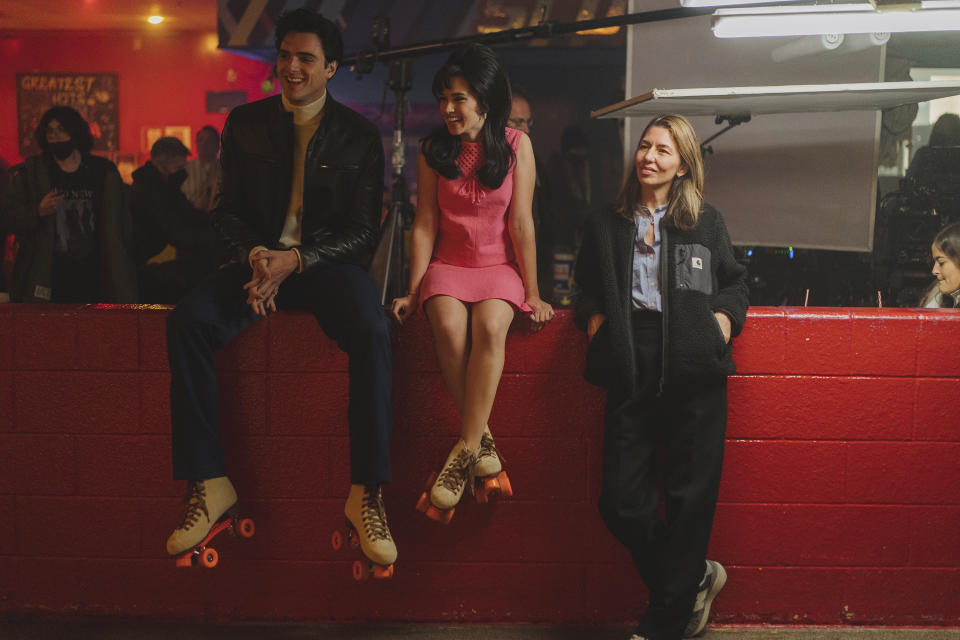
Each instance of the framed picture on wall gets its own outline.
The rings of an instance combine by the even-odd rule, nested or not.
[[[44,112],[52,106],[67,106],[75,109],[89,122],[94,140],[93,150],[109,152],[118,150],[118,75],[114,73],[20,73],[16,75],[17,91],[18,131],[19,151],[22,158],[37,154],[40,150],[34,138],[34,133]]]
[[[148,157],[154,143],[161,137],[174,137],[179,139],[187,148],[192,150],[193,145],[192,132],[192,128],[188,125],[165,125],[161,126],[146,126],[141,128],[141,152],[144,156]]]
[[[193,143],[190,126],[164,126],[164,136],[178,138],[188,149],[192,149]]]

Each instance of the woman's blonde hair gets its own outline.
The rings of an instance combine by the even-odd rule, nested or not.
[[[657,115],[645,127],[635,150],[633,158],[627,168],[624,183],[617,201],[617,211],[626,218],[632,221],[641,199],[641,185],[637,177],[635,157],[643,138],[652,127],[660,127],[670,131],[681,161],[688,169],[684,175],[677,175],[671,184],[668,196],[668,208],[664,220],[671,226],[678,229],[691,229],[697,226],[703,199],[704,173],[700,142],[692,125],[684,116],[672,115]]]

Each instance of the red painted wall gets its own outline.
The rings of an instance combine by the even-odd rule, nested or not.
[[[119,136],[120,151],[126,153],[149,151],[141,148],[141,128],[148,126],[191,126],[194,135],[200,127],[209,124],[221,129],[227,114],[205,114],[205,95],[207,91],[246,91],[249,101],[265,97],[260,88],[269,71],[269,65],[215,49],[216,33],[184,32],[174,34],[61,31],[57,32],[0,32],[0,155],[13,165],[21,159],[17,142],[17,115],[16,74],[27,72],[118,72]]]
[[[222,540],[217,569],[176,569],[162,546],[179,516],[182,485],[170,481],[168,381],[164,342],[165,309],[6,305],[0,309],[0,612],[69,613],[204,619],[455,621],[617,623],[636,617],[645,594],[626,554],[605,530],[594,507],[599,488],[602,394],[579,376],[586,342],[565,311],[539,335],[510,334],[505,374],[490,423],[506,459],[516,498],[490,505],[462,504],[448,528],[428,520],[413,509],[428,472],[440,464],[457,431],[455,414],[438,372],[429,326],[420,316],[395,333],[395,481],[384,490],[391,526],[399,547],[398,575],[391,581],[355,584],[350,577],[351,554],[330,549],[329,535],[340,522],[347,485],[346,360],[306,313],[281,313],[253,327],[220,355],[222,417],[230,471],[246,513],[256,519],[257,535],[250,541]],[[960,313],[936,310],[793,309],[754,308],[735,349],[741,374],[731,379],[727,455],[710,555],[727,565],[731,580],[715,605],[715,621],[728,623],[960,625],[960,440],[955,407],[960,387],[960,360],[951,356],[960,327]]]

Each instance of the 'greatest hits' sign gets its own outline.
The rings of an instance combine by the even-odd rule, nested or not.
[[[18,125],[19,153],[24,158],[40,152],[34,136],[34,132],[44,112],[52,106],[67,106],[76,109],[90,124],[94,140],[94,151],[116,151],[118,147],[118,136],[117,73],[21,73],[17,75]]]

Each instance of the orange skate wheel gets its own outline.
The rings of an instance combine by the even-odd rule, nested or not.
[[[334,550],[338,551],[342,548],[343,544],[343,538],[342,533],[338,530],[334,530],[331,537],[331,545]]]
[[[347,541],[351,547],[355,549],[360,546],[360,538],[359,534],[356,529],[350,521],[346,519],[346,535]]]
[[[488,502],[489,498],[484,484],[482,484],[477,488],[475,490],[475,499],[478,504],[485,504]]]
[[[352,566],[352,574],[355,581],[362,581],[366,580],[369,575],[369,569],[366,567],[364,562],[360,560],[355,560]]]
[[[374,564],[373,569],[373,577],[376,579],[385,579],[393,577],[394,573],[394,565],[385,566],[379,565]]]
[[[498,477],[501,493],[509,497],[513,496],[512,486],[508,477],[505,471],[501,471]]]
[[[193,553],[187,553],[182,555],[181,555],[176,558],[176,567],[184,567],[188,568],[193,566],[195,557]]]
[[[446,525],[451,521],[455,508],[452,508],[446,511],[441,510],[430,504],[424,513],[431,519]]]
[[[237,529],[239,533],[240,537],[249,539],[254,535],[255,529],[254,520],[247,518],[240,520]]]
[[[216,550],[212,548],[207,548],[200,554],[200,563],[207,568],[214,568],[218,563],[218,554]]]
[[[421,512],[426,513],[431,506],[427,492],[423,492],[416,505],[416,509]]]

